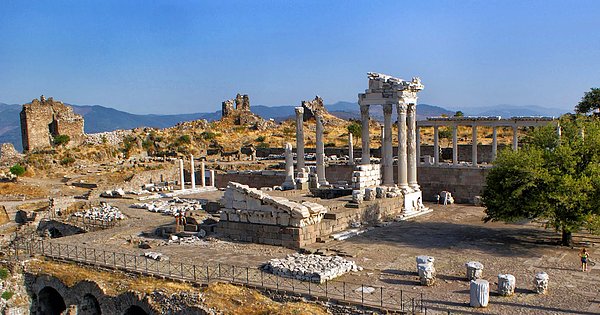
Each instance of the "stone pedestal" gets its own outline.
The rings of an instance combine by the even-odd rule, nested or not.
[[[510,296],[514,294],[515,287],[516,285],[516,280],[514,276],[509,274],[499,274],[498,277],[498,294],[504,296]]]
[[[403,212],[408,213],[419,211],[423,209],[424,209],[424,207],[422,203],[422,192],[420,191],[414,191],[412,192],[405,192],[404,194],[403,207]]]
[[[487,307],[489,300],[489,282],[485,280],[480,279],[470,282],[470,307]]]
[[[474,261],[470,261],[465,264],[466,268],[466,276],[467,280],[476,280],[482,278],[482,274],[484,266],[479,262]]]
[[[430,263],[422,263],[417,265],[417,268],[421,285],[430,286],[432,286],[435,282],[436,277],[436,273],[434,265]]]
[[[536,293],[541,294],[546,294],[548,289],[548,287],[549,277],[547,273],[543,272],[540,272],[535,275],[534,282],[534,289]]]

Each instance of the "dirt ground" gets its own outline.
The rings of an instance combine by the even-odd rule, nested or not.
[[[569,248],[558,246],[560,235],[535,223],[511,224],[482,222],[483,208],[463,205],[444,206],[432,204],[433,212],[409,221],[393,222],[346,240],[312,245],[309,250],[335,250],[345,252],[362,267],[363,271],[345,275],[339,280],[387,287],[408,292],[423,293],[430,313],[446,313],[448,309],[454,313],[477,314],[600,314],[600,265],[592,266],[590,272],[582,272],[579,265],[578,248]],[[134,200],[109,200],[112,205],[118,205],[129,218],[119,226],[111,229],[61,238],[55,241],[134,253],[143,253],[136,245],[139,240],[149,241],[153,251],[158,251],[177,261],[213,264],[220,263],[256,267],[272,258],[284,257],[295,250],[274,246],[232,242],[225,240],[214,239],[190,245],[166,245],[165,240],[141,236],[141,232],[151,232],[158,226],[173,223],[172,217],[128,207]],[[469,284],[465,279],[465,263],[474,259],[484,264],[484,279],[490,281],[490,306],[486,309],[474,309],[469,307]],[[438,281],[431,287],[419,286],[415,260],[418,255],[434,255]],[[510,273],[517,278],[517,293],[511,297],[502,297],[495,294],[498,273]],[[534,274],[540,271],[546,271],[550,277],[549,294],[537,295],[532,291]],[[577,235],[574,240],[589,247],[592,259],[600,260],[599,237],[587,235]],[[189,197],[216,200],[222,192],[212,192]]]

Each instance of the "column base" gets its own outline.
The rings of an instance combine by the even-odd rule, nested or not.
[[[422,211],[427,209],[422,202],[422,191],[414,191],[410,192],[404,193],[403,212],[404,215],[409,215],[416,212]]]

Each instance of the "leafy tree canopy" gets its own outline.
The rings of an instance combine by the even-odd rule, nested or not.
[[[503,221],[510,222],[526,219],[536,219],[546,223],[546,227],[550,227],[562,232],[562,245],[570,245],[572,241],[572,233],[582,228],[593,230],[600,226],[600,121],[592,117],[564,115],[559,121],[562,130],[560,138],[555,124],[537,128],[525,138],[523,147],[517,151],[503,149],[486,179],[486,187],[483,193],[483,202],[486,208],[486,216],[483,221]]]
[[[356,122],[352,122],[347,128],[348,132],[352,134],[353,136],[353,138],[360,138],[362,133],[362,126],[360,123]]]
[[[24,167],[19,164],[15,164],[9,169],[11,173],[17,176],[22,176],[25,172],[26,171]]]
[[[600,110],[600,88],[591,88],[591,90],[585,93],[580,102],[576,105],[575,110],[577,113],[581,113],[583,114],[588,113],[594,110]]]
[[[454,115],[454,117],[463,117],[464,115],[464,113],[463,112],[459,110],[460,111],[456,111]]]

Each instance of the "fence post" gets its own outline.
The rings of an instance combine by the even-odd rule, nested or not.
[[[246,267],[246,283],[248,286],[249,282],[249,267]]]
[[[219,262],[218,265],[218,277],[221,278],[221,266]]]
[[[361,305],[364,306],[364,285],[361,285]]]
[[[420,296],[420,311],[423,312],[423,294],[421,291]]]
[[[233,278],[232,282],[235,282],[235,265],[232,265],[232,280]]]
[[[127,268],[126,263],[126,255],[127,254],[123,253],[123,261],[124,265],[123,263],[125,270]]]
[[[113,265],[116,269],[116,259],[115,254],[117,253],[113,252],[112,251],[113,257]]]
[[[346,282],[343,282],[343,299],[345,302],[346,298]]]
[[[383,308],[383,287],[380,287],[380,307]]]
[[[403,290],[400,290],[400,298],[401,308],[402,312],[404,310],[403,295]]]
[[[97,261],[96,250],[97,249],[93,248],[94,258],[94,263],[97,264]]]
[[[69,246],[70,245],[66,244],[67,257],[68,259],[70,254],[69,251]]]
[[[328,297],[328,280],[326,280],[325,283],[325,293],[327,299]]]
[[[311,284],[312,280],[309,280],[308,283],[308,292],[310,296],[311,293]]]
[[[262,287],[264,287],[264,283],[263,276],[264,271],[262,270],[260,270],[261,284]]]
[[[44,241],[42,240],[39,242],[41,243],[41,247],[42,255],[44,255],[45,254],[44,249]]]
[[[87,249],[88,248],[84,247],[84,259],[87,263]]]
[[[53,249],[52,243],[50,243],[50,256],[53,256],[53,252],[52,247]]]
[[[183,277],[183,264],[184,263],[180,262],[180,273],[182,279]]]
[[[136,255],[132,256],[134,257],[134,270],[138,271],[137,270],[137,257]]]
[[[145,260],[145,272],[148,273],[148,261],[147,257],[143,256],[145,257],[144,262]]]
[[[415,299],[413,298],[411,298],[412,310],[413,315],[415,311]]]

